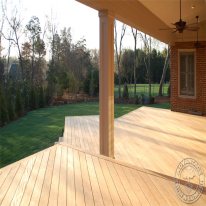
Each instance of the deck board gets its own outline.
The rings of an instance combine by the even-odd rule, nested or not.
[[[64,144],[56,144],[56,145],[35,155],[31,156],[31,159],[27,158],[20,161],[7,175],[8,180],[4,182],[5,190],[1,190],[1,205],[25,205],[111,205],[153,205],[184,205],[181,201],[177,199],[171,180],[146,170],[139,169],[128,165],[116,160],[98,155],[86,153],[86,152]],[[206,199],[204,193],[203,196],[195,205],[203,205]],[[5,168],[5,173],[9,172]],[[4,168],[1,173],[4,174]]]
[[[4,206],[11,205],[58,205],[65,206],[84,205],[88,206],[97,205],[112,205],[116,206],[123,205],[144,205],[153,206],[166,205],[171,206],[175,205],[180,206],[185,204],[179,200],[174,189],[174,174],[178,163],[185,157],[191,157],[197,160],[205,170],[206,166],[206,152],[205,148],[206,142],[206,118],[171,112],[167,110],[148,108],[143,107],[119,118],[115,120],[115,159],[105,157],[98,154],[99,148],[99,123],[98,116],[68,117],[65,120],[64,141],[49,148],[1,169],[0,174],[0,205]],[[205,190],[200,199],[192,205],[206,205],[206,194]]]
[[[114,138],[115,146],[115,159],[123,161],[131,164],[140,167],[168,175],[173,177],[176,167],[183,158],[190,157],[196,159],[201,164],[203,168],[206,168],[206,152],[205,148],[206,142],[206,117],[202,117],[174,112],[169,111],[169,110],[145,107],[141,107],[141,108],[127,114],[119,118],[115,119],[115,133],[114,131],[115,139]],[[92,116],[70,117],[66,117],[65,126],[66,130],[74,131],[75,127],[66,125],[68,120],[81,126],[78,129],[79,132],[78,141],[84,141],[84,145],[76,144],[74,140],[73,140],[71,145],[82,149],[83,150],[94,153],[99,154],[99,117],[91,115]],[[67,139],[75,139],[76,136],[69,132],[70,136],[64,135],[63,142],[68,143]]]

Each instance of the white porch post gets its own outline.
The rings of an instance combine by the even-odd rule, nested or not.
[[[100,154],[114,158],[114,17],[107,11],[99,11],[100,25],[100,79],[99,77],[100,89],[99,95],[100,101],[100,139]]]

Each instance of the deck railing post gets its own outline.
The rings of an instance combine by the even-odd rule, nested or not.
[[[100,27],[100,76],[99,80],[100,86],[99,96],[100,100],[99,105],[100,103],[100,154],[111,157],[114,157],[114,17],[107,11],[99,11]]]

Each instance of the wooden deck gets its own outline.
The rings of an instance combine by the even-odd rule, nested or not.
[[[205,148],[206,140],[206,118],[171,112],[167,110],[155,109],[143,107],[115,120],[115,160],[98,155],[98,116],[72,117],[66,118],[63,142],[10,165],[0,170],[0,205],[4,206],[13,205],[40,205],[44,206],[49,205],[70,206],[75,205],[79,206],[86,205],[113,205],[117,206],[122,205],[134,205],[132,206],[145,205],[153,206],[160,205],[165,206],[186,205],[178,199],[174,186],[174,174],[178,163],[185,157],[191,157],[197,160],[205,170],[206,166],[205,162],[206,152]],[[206,190],[204,190],[202,195],[198,201],[193,204],[202,206],[206,205]]]
[[[203,117],[173,112],[169,110],[144,107],[143,107],[127,114],[115,120],[115,159],[143,168],[173,177],[177,166],[182,159],[188,157],[193,158],[199,162],[204,169],[206,169],[206,117]],[[62,141],[75,147],[80,148],[86,151],[99,154],[99,116],[78,116],[76,117],[67,117],[65,121],[65,129]]]
[[[59,144],[29,157],[9,166],[4,168],[1,172],[0,179],[0,205],[43,205],[41,206],[52,205],[68,206],[77,205],[86,205],[90,206],[95,205],[106,205],[104,206],[114,205],[118,206],[123,205],[131,205],[135,206],[140,205],[184,205],[176,196],[174,189],[173,181],[154,173],[140,169],[129,167],[115,160],[96,155],[92,155],[65,145]],[[195,205],[204,205],[206,198],[202,197]]]

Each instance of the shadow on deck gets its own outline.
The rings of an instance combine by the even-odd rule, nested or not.
[[[0,205],[70,205],[135,205],[186,205],[178,199],[174,186],[175,179],[174,176],[177,166],[182,159],[188,157],[195,158],[205,170],[206,166],[206,152],[205,148],[206,140],[206,118],[172,112],[167,110],[143,107],[134,111],[115,120],[115,160],[99,155],[99,120],[98,116],[66,117],[64,135],[61,142],[47,149],[8,166],[2,169],[0,173]],[[193,205],[206,205],[206,200],[205,189],[200,199]],[[186,183],[182,181],[182,186]]]

